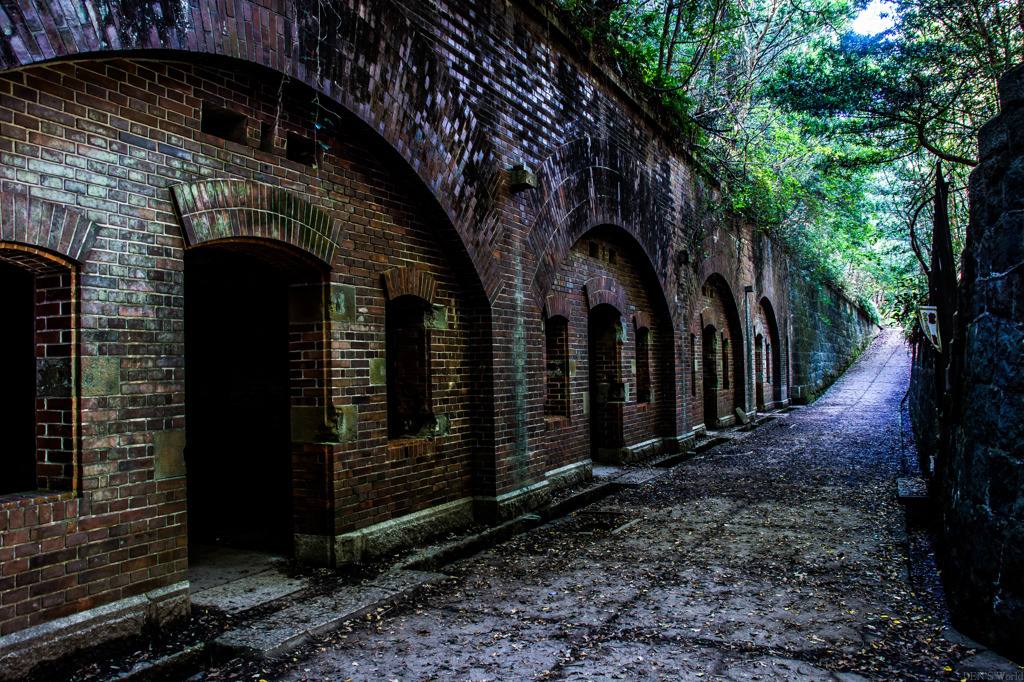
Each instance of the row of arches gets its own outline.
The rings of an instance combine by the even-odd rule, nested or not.
[[[696,421],[711,429],[729,425],[735,421],[735,409],[764,411],[782,405],[784,390],[780,336],[772,302],[763,295],[755,304],[754,310],[748,310],[749,324],[746,329],[730,287],[724,277],[714,272],[705,281],[701,289],[702,308],[694,321],[690,337],[690,392]]]
[[[180,466],[167,466],[186,475],[189,532],[198,539],[289,548],[298,536],[336,535],[458,499],[495,498],[544,479],[545,470],[582,462],[635,459],[699,421],[698,411],[679,408],[687,387],[682,361],[681,306],[671,297],[665,265],[651,256],[660,237],[639,230],[639,205],[620,192],[616,201],[634,207],[627,220],[607,207],[572,219],[552,234],[576,238],[570,247],[535,246],[559,262],[523,277],[542,300],[572,300],[547,319],[544,401],[543,415],[565,421],[547,429],[549,443],[529,434],[518,452],[501,450],[494,384],[505,380],[491,366],[501,335],[492,333],[492,320],[510,321],[468,255],[468,247],[422,187],[377,203],[373,191],[384,194],[409,179],[409,169],[395,163],[346,158],[337,169],[363,163],[379,181],[346,178],[330,164],[356,147],[358,134],[349,130],[318,159],[329,182],[352,183],[362,204],[304,199],[280,186],[238,177],[194,180],[162,189],[174,210],[105,238],[110,253],[142,251],[167,224],[179,222],[181,244],[158,252],[174,254],[137,268],[131,280],[105,276],[108,267],[89,251],[99,227],[80,217],[65,217],[66,207],[32,199],[28,186],[4,203],[36,202],[11,216],[52,216],[45,229],[6,236],[1,284],[17,294],[8,313],[23,332],[4,341],[23,369],[8,400],[7,420],[29,458],[19,458],[4,492],[77,490],[86,477],[92,490],[122,478],[83,472],[79,459],[84,447],[91,459],[126,456],[133,439],[117,436],[130,427],[183,432]],[[744,359],[735,301],[707,323],[724,334],[715,364],[694,352],[694,365],[721,366],[722,386],[708,373],[703,391],[714,390],[718,417],[743,398]],[[384,454],[386,466],[362,467],[351,455],[361,449]],[[508,476],[506,459],[517,456],[547,460]],[[429,455],[436,482],[408,481]],[[152,73],[162,87],[176,87],[172,68],[160,64]],[[608,197],[630,168],[606,171]],[[67,73],[87,80],[94,65],[82,61]],[[199,130],[195,138],[215,149],[216,133]],[[265,164],[276,162],[265,149],[245,149]],[[338,218],[377,217],[368,228]],[[549,230],[540,215],[528,241]],[[722,277],[707,280],[714,291],[729,289]],[[592,151],[617,158],[623,152],[610,146]],[[306,162],[293,160],[287,170],[295,175]],[[532,393],[513,409],[529,409]],[[196,66],[197,83],[211,74]],[[94,422],[83,432],[83,410]],[[200,117],[206,100],[193,99]],[[351,510],[371,510],[356,521]],[[439,286],[445,301],[434,301]]]
[[[274,241],[237,236],[209,238],[184,254],[185,342],[183,362],[189,373],[185,402],[190,517],[217,521],[194,525],[194,535],[202,541],[228,539],[234,529],[259,527],[259,542],[278,548],[289,546],[295,510],[292,499],[311,500],[294,482],[302,476],[288,454],[297,447],[295,409],[318,403],[307,390],[313,374],[327,371],[309,353],[309,339],[324,335],[324,323],[301,312],[308,304],[302,291],[320,291],[330,278],[324,263]],[[76,423],[66,415],[72,398],[69,378],[63,388],[41,385],[45,377],[33,370],[71,357],[76,331],[72,317],[74,265],[21,248],[0,250],[0,282],[11,295],[4,302],[15,333],[4,335],[4,350],[18,360],[2,415],[19,450],[37,450],[34,462],[24,458],[14,462],[2,493],[33,489],[72,489],[73,436],[60,430]],[[594,461],[618,461],[637,435],[626,438],[627,406],[661,408],[637,433],[672,434],[673,382],[661,365],[673,354],[671,323],[666,309],[657,307],[658,291],[637,278],[637,291],[623,289],[606,273],[585,281],[586,323],[579,326],[585,348],[589,457]],[[413,282],[391,283],[385,314],[386,340],[387,432],[390,439],[431,436],[439,429],[432,402],[430,325],[432,284],[421,276]],[[746,408],[743,333],[736,304],[723,277],[712,274],[701,291],[705,306],[694,321],[701,335],[691,334],[689,383],[695,409],[692,421],[713,429],[728,422],[734,407]],[[570,320],[573,307],[550,300],[545,332],[545,417],[572,417]],[[762,410],[782,401],[781,345],[771,302],[763,297],[754,316],[752,348],[755,407]],[[577,248],[580,258],[600,262],[613,243],[606,230]],[[624,314],[635,307],[638,294],[642,305],[655,310],[653,323],[643,311],[630,319],[630,382],[623,375],[623,347],[628,342]],[[240,484],[226,492],[221,482],[230,476]],[[660,327],[660,344],[653,344],[652,327]],[[48,443],[47,448],[28,446],[33,439]],[[59,422],[50,426],[31,412]]]
[[[0,37],[8,95],[0,105],[28,139],[7,156],[21,171],[0,192],[0,287],[11,293],[0,310],[15,328],[0,348],[17,366],[0,411],[16,448],[5,450],[1,493],[22,496],[16,504],[41,508],[55,498],[87,516],[125,511],[114,523],[129,561],[95,573],[81,571],[78,585],[30,585],[34,596],[3,594],[9,613],[40,622],[75,609],[186,581],[190,548],[181,540],[283,550],[313,563],[343,564],[472,520],[500,520],[548,500],[555,472],[584,471],[593,461],[639,459],[705,421],[686,390],[702,391],[703,346],[690,348],[695,374],[687,386],[685,336],[702,306],[679,291],[675,197],[691,183],[685,163],[656,141],[638,154],[627,132],[604,139],[533,124],[531,112],[577,105],[543,100],[559,88],[538,87],[524,106],[508,107],[501,88],[472,89],[477,70],[459,68],[458,59],[484,61],[484,40],[442,51],[425,39],[404,8],[390,0],[363,0],[332,15],[338,29],[325,32],[301,6],[287,1],[269,9],[241,0],[207,13],[205,0],[163,4],[165,21],[139,32],[120,2],[109,3],[110,31],[66,5],[13,1],[14,32]],[[714,353],[731,392],[714,396],[720,419],[745,392],[751,325],[734,304],[710,324],[722,345]],[[520,158],[537,164],[536,190],[514,196],[505,169]],[[594,131],[626,130],[617,106],[595,108]],[[36,14],[46,26],[68,26],[59,34],[26,30]],[[102,561],[110,551],[99,544],[80,550]],[[783,348],[766,330],[765,358]],[[67,511],[67,534],[78,532],[76,511]],[[527,41],[535,18],[519,16]],[[313,69],[311,54],[330,55]]]

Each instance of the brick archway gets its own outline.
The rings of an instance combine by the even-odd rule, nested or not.
[[[498,153],[480,127],[459,83],[442,68],[442,60],[405,13],[390,0],[362,1],[335,6],[329,20],[302,8],[301,3],[285,1],[272,7],[249,0],[191,0],[185,3],[162,0],[144,6],[131,0],[114,0],[80,13],[73,4],[16,0],[5,9],[13,29],[0,36],[0,71],[54,59],[100,57],[129,50],[136,56],[150,52],[163,58],[178,52],[186,62],[197,54],[235,59],[270,69],[310,87],[364,121],[377,134],[408,164],[452,223],[491,303],[501,289],[497,262],[492,257],[502,233],[496,212],[486,208],[505,182]],[[312,54],[326,55],[318,64],[299,57]]]
[[[223,239],[242,238],[267,239],[286,243],[314,257],[327,266],[333,263],[341,235],[341,224],[320,209],[287,190],[250,181],[226,179],[216,179],[176,185],[171,189],[182,220],[183,233],[187,244],[191,247]]]
[[[769,298],[765,295],[759,302],[758,317],[764,319],[764,340],[766,344],[763,372],[771,379],[770,384],[771,395],[765,396],[765,401],[774,405],[781,404],[784,398],[783,392],[786,383],[783,374],[781,349],[782,349],[781,339],[774,307]]]
[[[717,418],[721,420],[721,424],[708,424],[705,414],[705,425],[710,428],[731,423],[734,408],[745,406],[746,388],[746,368],[744,336],[738,307],[729,282],[720,274],[713,272],[704,279],[699,295],[701,307],[693,319],[691,329],[696,336],[703,339],[702,361],[704,382],[703,390],[706,395],[710,391],[716,392],[714,397],[705,395],[704,402],[717,401]],[[718,339],[713,343],[705,337],[711,329]],[[712,361],[716,364],[715,372],[706,364]],[[714,346],[715,353],[713,357],[709,354],[709,346]],[[709,381],[716,385],[709,386]]]

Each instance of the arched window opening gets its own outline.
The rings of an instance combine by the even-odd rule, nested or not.
[[[650,338],[650,330],[646,327],[642,327],[636,330],[636,360],[637,403],[653,403],[653,394],[651,383],[650,360],[649,356]]]
[[[430,333],[425,324],[429,306],[425,300],[413,295],[402,295],[388,302],[386,309],[386,369],[388,404],[388,438],[411,438],[432,436],[436,430],[436,423],[431,404]]]
[[[565,317],[558,315],[547,319],[545,324],[546,350],[546,374],[545,415],[554,417],[569,416],[569,369],[568,346],[568,322]]]

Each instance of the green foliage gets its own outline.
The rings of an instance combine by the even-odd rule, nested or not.
[[[781,238],[808,272],[873,302],[885,320],[906,324],[919,304],[926,301],[931,208],[928,202],[936,158],[945,160],[952,187],[950,212],[954,245],[962,245],[967,216],[966,174],[975,162],[977,129],[997,112],[997,76],[1024,58],[1024,0],[899,0],[895,6],[896,27],[875,37],[860,36],[843,31],[857,8],[847,0],[557,0],[582,35],[646,96],[669,110],[704,167],[723,183],[731,210]]]
[[[808,134],[799,117],[786,114],[764,96],[761,87],[783,63],[783,58],[794,53],[851,12],[846,0],[612,0],[561,0],[561,5],[596,51],[611,60],[617,70],[638,87],[639,91],[671,112],[704,167],[725,185],[729,209],[787,241],[807,270],[838,284],[855,254],[844,239],[863,239],[864,226],[872,222],[863,212],[868,206],[849,189],[862,185],[855,172],[835,160],[849,158],[830,147],[820,135]]]

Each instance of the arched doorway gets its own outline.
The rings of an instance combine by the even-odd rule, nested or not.
[[[316,383],[308,371],[309,362],[289,338],[301,321],[301,312],[294,309],[295,287],[320,282],[322,271],[290,251],[267,244],[243,241],[216,243],[187,250],[185,257],[186,456],[190,545],[213,545],[291,553],[293,524],[293,493],[291,405],[302,393],[302,385]]]
[[[735,408],[745,409],[746,390],[754,391],[752,385],[748,390],[746,383],[744,352],[745,345],[739,313],[729,284],[720,274],[712,273],[705,281],[701,291],[701,310],[695,321],[695,330],[701,330],[704,385],[704,426],[709,429],[729,426],[736,421]]]
[[[759,322],[764,328],[763,338],[758,347],[763,349],[763,360],[759,374],[762,378],[764,386],[762,390],[763,398],[759,400],[759,410],[762,401],[768,407],[777,407],[781,405],[783,398],[783,380],[782,355],[783,345],[781,341],[775,311],[770,301],[766,296],[760,300],[758,312]]]
[[[624,329],[619,311],[610,304],[600,304],[590,310],[588,318],[588,351],[590,375],[591,415],[590,413],[592,460],[597,461],[618,461],[620,451],[624,445],[623,432],[623,405],[626,399],[621,364],[621,355],[624,338]]]
[[[704,423],[707,428],[716,428],[718,424],[718,359],[718,336],[716,326],[708,325],[703,328],[702,337],[703,394],[704,414]]]

